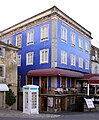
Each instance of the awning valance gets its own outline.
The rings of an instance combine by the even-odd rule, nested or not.
[[[82,73],[73,71],[67,70],[56,68],[50,68],[48,69],[42,69],[34,70],[30,70],[27,74],[28,77],[39,76],[65,76],[70,77],[81,78],[85,75]]]
[[[0,91],[9,91],[9,89],[7,85],[5,84],[0,84]]]
[[[87,74],[89,75],[85,75],[84,78],[87,79],[89,84],[99,84],[99,74]]]

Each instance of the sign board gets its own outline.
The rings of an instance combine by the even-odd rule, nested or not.
[[[95,107],[93,102],[93,98],[84,98],[85,101],[87,105],[88,109],[96,108]]]
[[[48,105],[49,107],[53,107],[53,97],[48,97]]]

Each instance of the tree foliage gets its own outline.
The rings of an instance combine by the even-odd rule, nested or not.
[[[14,95],[14,91],[13,93],[11,89],[8,89],[10,90],[6,92],[6,96],[5,100],[7,105],[12,106],[16,101],[16,96]]]

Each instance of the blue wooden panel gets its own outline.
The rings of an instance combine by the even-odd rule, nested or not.
[[[57,88],[60,88],[60,77],[57,77]]]
[[[70,78],[67,78],[67,88],[70,88]]]
[[[51,88],[51,77],[48,77],[48,88]]]

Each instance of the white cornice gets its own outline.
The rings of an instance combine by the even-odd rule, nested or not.
[[[2,35],[1,36],[6,34],[10,32],[19,28],[19,29],[24,26],[37,20],[42,19],[45,17],[53,15],[53,14],[57,16],[57,15],[64,19],[69,23],[67,24],[71,24],[77,28],[75,29],[78,29],[83,32],[90,37],[91,37],[91,33],[79,24],[64,13],[55,6],[45,11],[40,13],[41,14],[38,14],[32,17],[17,24],[9,28],[2,31]]]

